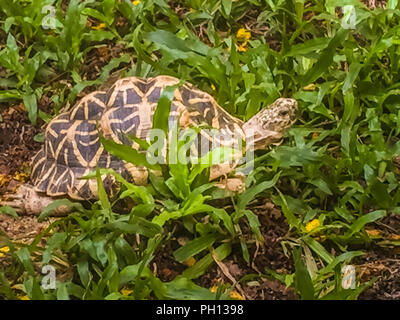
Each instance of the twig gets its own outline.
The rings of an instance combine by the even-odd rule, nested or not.
[[[244,291],[236,280],[230,273],[227,266],[219,260],[214,251],[211,252],[211,253],[214,260],[217,264],[226,277],[232,282],[233,286],[237,289],[244,299],[248,300],[249,299]]]

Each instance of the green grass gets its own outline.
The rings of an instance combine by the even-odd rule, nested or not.
[[[400,47],[399,28],[400,12],[398,1],[388,1],[386,9],[370,10],[358,1],[245,0],[241,1],[209,0],[178,1],[150,0],[133,4],[129,1],[69,1],[68,7],[63,1],[45,0],[18,1],[0,0],[0,75],[0,102],[11,103],[23,101],[28,111],[27,115],[33,124],[40,118],[47,121],[63,107],[76,102],[78,94],[103,83],[112,71],[123,69],[122,75],[143,77],[167,74],[188,81],[214,96],[220,105],[233,115],[246,120],[280,96],[293,97],[298,100],[301,112],[298,122],[288,133],[283,144],[269,150],[257,152],[254,171],[247,177],[245,193],[233,198],[234,210],[231,214],[209,202],[221,196],[207,180],[207,169],[180,165],[165,165],[163,178],[153,176],[148,187],[135,186],[118,177],[123,187],[119,198],[131,198],[137,204],[129,214],[118,214],[99,183],[100,199],[88,210],[76,205],[74,213],[52,225],[27,246],[9,243],[13,265],[0,273],[0,295],[12,300],[23,290],[31,299],[145,299],[164,298],[179,299],[198,298],[203,299],[228,298],[227,294],[213,293],[193,282],[206,272],[215,259],[223,261],[231,254],[233,244],[240,244],[244,260],[250,263],[249,246],[263,242],[258,219],[248,204],[258,196],[270,199],[281,208],[291,229],[282,245],[291,253],[296,271],[292,274],[279,274],[274,270],[261,270],[260,278],[273,276],[296,289],[299,299],[355,299],[370,283],[361,284],[354,290],[341,289],[341,268],[376,241],[367,235],[365,226],[390,214],[399,214],[400,192],[397,171],[391,159],[400,152],[399,69]],[[197,262],[171,282],[164,283],[152,273],[149,267],[157,249],[172,237],[177,226],[184,228],[193,237],[172,255],[178,263],[195,256]],[[40,278],[33,266],[37,264],[55,264],[61,271],[67,265],[74,273],[70,279],[58,282],[56,291],[40,289]],[[96,48],[119,45],[122,53],[113,57],[89,80],[86,65]],[[335,8],[350,4],[355,6],[358,21],[355,29],[343,29]],[[56,13],[56,30],[46,30],[41,27],[43,17],[42,6],[52,4]],[[47,95],[53,102],[51,111],[39,110],[37,100]],[[237,37],[237,31],[247,25],[252,37],[245,45]],[[242,226],[247,224],[253,233],[251,242],[242,233]],[[320,225],[312,231],[306,230],[306,224],[316,218]],[[55,232],[47,241],[46,249],[39,246],[41,238],[49,235],[50,229]],[[134,291],[128,296],[121,295],[120,288],[129,288]],[[108,142],[108,149],[118,153],[120,146]],[[132,151],[128,161],[136,162],[138,155]],[[162,112],[155,126],[163,127]],[[167,92],[160,104],[167,105],[169,96]],[[395,241],[388,241],[393,247],[400,244]]]

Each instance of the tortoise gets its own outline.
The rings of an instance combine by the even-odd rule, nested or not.
[[[138,185],[147,184],[148,172],[146,168],[138,167],[117,158],[106,151],[100,141],[98,132],[101,132],[105,138],[137,148],[139,146],[131,139],[127,138],[128,133],[144,140],[152,127],[152,119],[161,94],[166,87],[177,85],[172,102],[168,120],[169,126],[177,123],[182,128],[204,124],[219,130],[234,132],[246,140],[251,136],[254,140],[253,149],[264,149],[269,145],[281,141],[284,133],[296,120],[297,101],[290,98],[279,98],[268,107],[264,108],[246,122],[236,118],[220,107],[211,95],[200,90],[188,83],[178,86],[179,79],[163,75],[149,78],[127,77],[116,81],[109,89],[92,92],[81,99],[72,109],[57,116],[48,124],[45,133],[45,142],[41,150],[33,157],[31,165],[31,185],[27,184],[20,187],[15,195],[9,196],[14,201],[2,202],[16,208],[20,214],[39,214],[55,197],[67,197],[74,200],[97,200],[97,179],[79,179],[98,168],[112,168],[130,181]],[[222,164],[211,167],[210,180],[223,176],[235,169],[233,165]],[[102,177],[104,185],[110,185],[109,176]]]

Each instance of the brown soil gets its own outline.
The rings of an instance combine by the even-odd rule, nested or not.
[[[50,218],[50,220],[43,222],[38,222],[37,217],[33,216],[24,216],[17,218],[2,214],[0,214],[0,232],[4,232],[12,241],[26,243],[30,243],[36,235],[42,231],[49,226],[49,224],[56,218]]]
[[[400,267],[400,249],[398,246],[400,239],[400,216],[395,214],[391,214],[368,227],[367,232],[371,236],[376,238],[374,243],[365,255],[353,260],[354,265],[355,264],[359,279],[364,282],[376,277],[376,280],[373,285],[362,293],[359,298],[364,300],[369,299],[395,300],[400,299],[400,279],[399,275]]]
[[[358,262],[356,271],[358,271],[360,279],[364,282],[373,278],[377,278],[372,286],[364,291],[359,297],[360,300],[396,300],[400,299],[400,279],[399,275],[400,269],[400,250],[393,250],[393,248],[387,249],[381,247],[377,247],[368,252],[366,256],[361,258],[359,262],[356,259],[355,262]]]
[[[16,173],[24,172],[29,166],[30,159],[40,147],[39,143],[34,141],[34,137],[39,131],[39,125],[35,127],[32,126],[27,118],[23,104],[19,105],[16,105],[4,110],[1,113],[2,120],[0,123],[0,173],[3,177],[2,181],[0,181],[0,195],[7,191],[14,189],[17,184],[23,180],[22,177],[16,177]]]

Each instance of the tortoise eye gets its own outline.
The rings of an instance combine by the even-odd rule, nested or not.
[[[280,111],[279,115],[281,116],[285,116],[288,115],[288,111],[286,110],[282,110],[284,111]]]

